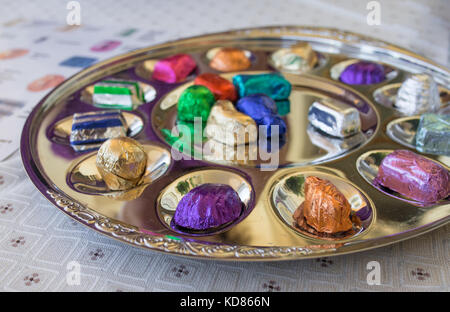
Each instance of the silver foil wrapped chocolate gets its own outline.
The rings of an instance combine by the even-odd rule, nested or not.
[[[308,114],[308,120],[314,127],[334,137],[344,138],[360,132],[361,124],[358,110],[355,108],[347,104],[337,100],[331,99],[322,99],[313,103],[310,108]]]
[[[438,87],[432,76],[425,74],[414,74],[405,80],[398,91],[395,104],[395,108],[405,115],[414,115],[423,113],[436,111],[440,108],[441,104]]]
[[[71,134],[70,137],[70,143],[75,151],[81,151],[93,149],[98,147],[107,139],[126,136],[128,128],[125,119],[119,110],[108,110],[106,111],[102,111],[82,113],[75,113],[73,117]]]

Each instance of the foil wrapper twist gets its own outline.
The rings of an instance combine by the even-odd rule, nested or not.
[[[432,76],[425,74],[414,74],[407,78],[402,84],[397,93],[395,104],[395,108],[406,115],[414,115],[426,112],[432,112],[436,111],[440,108],[441,104],[438,87]]]
[[[112,190],[126,190],[137,186],[145,172],[147,164],[147,156],[142,145],[134,139],[123,137],[117,138],[111,139],[103,143],[97,153],[96,164],[98,170],[108,188]]]
[[[119,110],[108,110],[106,111],[102,111],[82,113],[75,113],[72,120],[72,125],[70,137],[70,144],[75,151],[83,151],[98,148],[102,143],[108,139],[113,138],[126,136],[128,128],[125,119]]]

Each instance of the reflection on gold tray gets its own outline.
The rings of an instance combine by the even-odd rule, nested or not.
[[[119,56],[86,69],[59,86],[36,106],[26,123],[22,136],[21,151],[25,168],[36,187],[53,203],[72,218],[101,233],[132,245],[177,255],[224,260],[284,260],[339,255],[378,247],[416,236],[448,223],[450,212],[450,204],[445,202],[429,207],[421,207],[384,193],[372,186],[357,163],[359,157],[373,151],[406,148],[386,135],[386,124],[403,116],[392,108],[377,104],[373,94],[377,89],[403,81],[406,73],[425,71],[431,72],[442,89],[450,89],[450,71],[413,53],[377,40],[346,32],[328,29],[289,26],[241,30],[186,39],[147,48]],[[246,73],[259,73],[274,70],[268,59],[274,51],[294,44],[299,41],[308,41],[321,56],[321,65],[305,75],[282,73],[293,85],[289,109],[284,117],[288,128],[285,144],[277,151],[280,168],[260,169],[265,163],[263,158],[245,163],[208,161],[204,159],[176,161],[170,159],[169,148],[161,129],[174,127],[176,120],[176,104],[179,94],[192,83],[193,74],[184,83],[169,85],[149,79],[152,65],[142,63],[178,53],[190,53],[198,63],[197,73],[212,71],[208,66],[207,51],[218,46],[237,46],[251,52],[252,64]],[[134,132],[134,138],[142,143],[158,146],[159,151],[153,160],[161,159],[162,167],[148,169],[152,180],[136,192],[142,194],[133,200],[118,201],[108,197],[83,191],[74,186],[74,178],[80,178],[78,164],[93,156],[86,153],[77,153],[61,140],[54,140],[51,135],[57,121],[64,121],[63,133],[67,129],[69,117],[75,112],[92,110],[93,106],[87,99],[90,86],[100,79],[112,77],[138,80],[155,88],[156,98],[138,107],[129,117],[139,124],[139,131]],[[333,182],[348,199],[354,212],[364,214],[363,229],[355,235],[332,241],[302,234],[292,227],[292,210],[302,202],[302,193],[285,189],[286,180],[292,177],[304,177],[312,174],[326,178]],[[212,181],[230,184],[237,191],[247,208],[237,223],[212,235],[191,235],[174,231],[168,226],[174,208],[183,194],[177,186],[180,182],[190,188],[198,184]],[[346,141],[326,138],[308,127],[307,112],[313,100],[335,97],[359,109],[363,129],[359,137]],[[332,78],[330,71],[336,64],[356,57],[390,65],[396,71],[387,81],[374,85],[347,86]],[[82,175],[84,187],[97,186],[96,174],[92,168],[92,174]],[[450,157],[425,155],[449,167]],[[235,73],[227,73],[222,75],[229,80]]]

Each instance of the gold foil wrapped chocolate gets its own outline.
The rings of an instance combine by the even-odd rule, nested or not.
[[[121,137],[108,140],[102,144],[97,154],[96,165],[99,172],[107,186],[112,190],[127,190],[137,185],[146,169],[147,160],[147,156],[142,145],[140,143],[133,139],[125,137]]]
[[[236,110],[232,102],[225,100],[219,100],[214,105],[210,113],[205,130],[206,136],[221,143],[229,145],[238,145],[256,142],[257,138],[257,129],[255,121],[250,117]]]

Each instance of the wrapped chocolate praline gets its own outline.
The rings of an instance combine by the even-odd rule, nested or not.
[[[395,108],[406,115],[414,115],[429,112],[437,111],[441,107],[441,102],[438,87],[432,76],[425,74],[416,74],[407,78],[402,84],[397,93],[395,104]]]
[[[143,91],[139,83],[135,81],[114,79],[111,79],[105,80],[99,82],[94,85],[93,96],[93,103],[96,107],[117,109],[132,110],[137,106],[141,104],[145,101]]]
[[[251,62],[245,50],[234,48],[218,48],[220,49],[215,49],[209,53],[208,57],[210,58],[210,67],[219,71],[225,72],[240,71],[248,69],[251,65]]]
[[[273,53],[271,57],[271,61],[275,67],[281,70],[291,72],[305,72],[310,70],[315,67],[318,61],[317,55],[312,49],[309,43],[301,42],[289,48],[280,49]]]
[[[242,97],[254,94],[258,94],[262,93],[268,96],[274,100],[284,100],[288,99],[291,92],[291,84],[281,75],[277,73],[270,73],[268,74],[246,75],[237,75],[233,77],[233,83],[236,87],[241,98]]]
[[[193,85],[184,90],[179,99],[177,107],[178,111],[178,119],[184,121],[193,121],[197,117],[201,118],[202,122],[206,122],[210,113],[211,108],[215,101],[215,98],[213,94],[207,87],[200,85]]]
[[[354,85],[366,85],[380,83],[386,79],[384,66],[380,64],[372,62],[364,61],[358,61],[347,66],[341,73],[339,77],[339,80],[347,84]]]
[[[70,138],[70,143],[75,151],[83,151],[98,148],[105,140],[112,138],[126,136],[127,134],[128,127],[122,113],[118,110],[108,110],[106,111],[99,111],[83,113],[75,113],[73,117]]]
[[[238,194],[231,186],[224,184],[217,184],[207,183],[196,187],[189,191],[179,202],[171,223],[171,227],[175,228],[179,227],[186,230],[203,231],[213,229],[227,224],[239,218],[243,208],[243,204]]]
[[[162,59],[158,60],[154,66],[153,71],[152,77],[153,79],[168,83],[175,83],[183,81],[196,67],[196,62],[190,55],[186,54],[178,54]]]
[[[278,127],[278,134],[281,135],[286,134],[287,128],[285,121],[277,114],[277,106],[275,102],[269,97],[264,94],[254,94],[240,98],[236,104],[237,110],[251,117],[255,121],[258,126],[263,126],[267,127],[266,133],[261,133],[267,137],[272,137],[272,127]]]
[[[208,88],[214,95],[217,100],[228,100],[234,102],[237,98],[237,93],[233,84],[228,80],[216,74],[210,73],[204,73],[197,76],[194,81],[194,85],[202,85]]]
[[[110,139],[102,144],[97,154],[96,165],[99,172],[108,188],[112,190],[125,190],[133,188],[138,184],[146,170],[147,160],[147,156],[142,145],[135,140],[127,137],[116,138]]]
[[[439,114],[428,113],[421,116],[416,135],[415,140],[417,150],[424,153],[429,153],[433,154],[450,156],[450,114],[443,115]]]
[[[207,137],[228,145],[237,145],[250,143],[257,141],[257,129],[255,121],[250,117],[236,110],[232,102],[224,100],[219,100],[214,105],[209,116],[205,130]]]
[[[316,128],[332,136],[342,138],[348,137],[360,132],[361,126],[359,113],[357,109],[343,102],[332,99],[322,99],[314,102],[309,109],[308,116],[309,122]]]
[[[304,192],[305,196],[305,200],[295,212],[293,216],[296,226],[304,230],[313,234],[322,234],[329,235],[348,232],[352,230],[354,225],[352,220],[351,211],[351,207],[348,201],[342,193],[329,181],[313,176],[308,176],[305,180]],[[359,220],[355,220],[357,224]]]
[[[441,165],[422,156],[407,150],[396,150],[388,155],[383,159],[379,168],[378,173],[374,181],[374,185],[380,185],[407,197],[423,203],[435,203],[449,196],[450,188],[450,176],[448,171]]]

